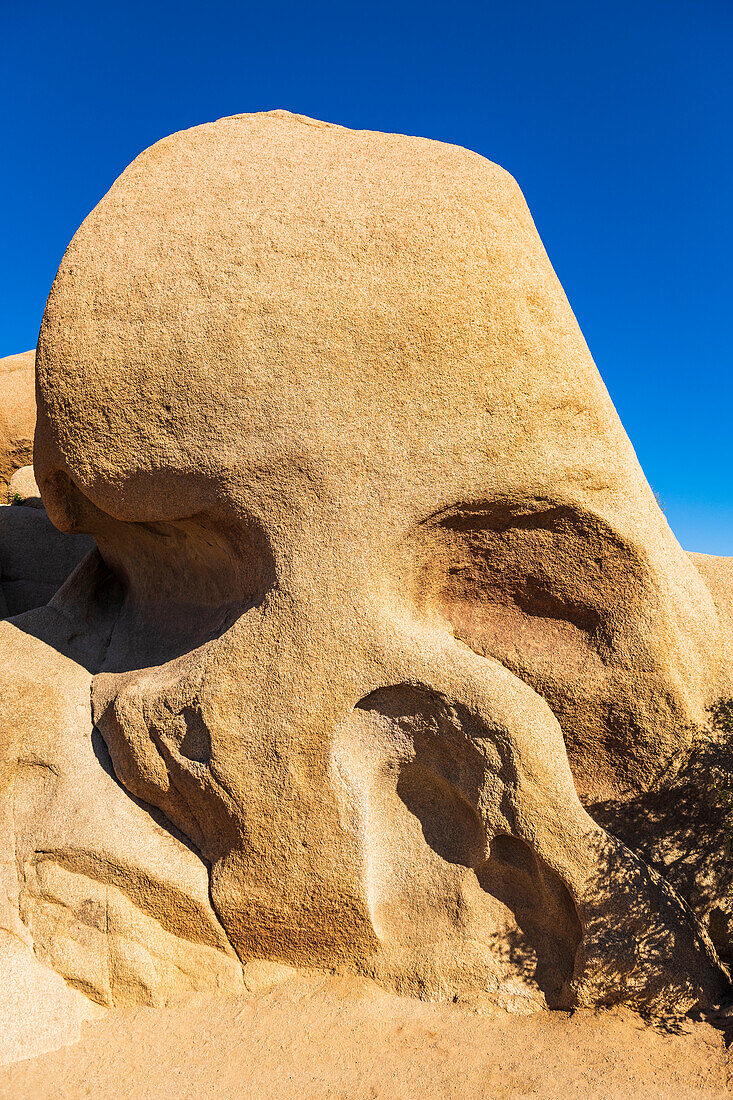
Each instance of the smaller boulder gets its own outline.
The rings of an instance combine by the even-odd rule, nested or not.
[[[25,466],[14,472],[9,481],[8,488],[9,502],[15,505],[43,509],[43,504],[41,498],[40,491],[36,482],[32,466]]]
[[[0,494],[15,471],[32,463],[34,434],[36,417],[35,384],[35,349],[0,359]]]

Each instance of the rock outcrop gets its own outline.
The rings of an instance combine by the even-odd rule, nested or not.
[[[526,1009],[625,1002],[648,1011],[681,1012],[719,999],[728,979],[703,928],[669,883],[587,814],[588,804],[637,797],[689,753],[724,680],[719,612],[697,569],[675,540],[636,460],[513,179],[477,154],[424,139],[356,132],[277,112],[238,116],[173,135],[138,156],[82,225],[65,256],[49,297],[39,339],[36,474],[48,515],[63,532],[93,536],[98,548],[50,604],[3,628],[9,686],[20,658],[34,680],[8,715],[2,751],[6,790],[16,790],[7,843],[22,853],[20,884],[7,887],[38,957],[99,1003],[167,989],[170,970],[226,987],[240,963],[356,971],[400,993]],[[87,954],[73,946],[81,913],[100,913],[114,913],[115,947],[90,932]],[[80,774],[88,832],[62,824],[77,821]],[[122,961],[106,974],[98,961],[118,950]],[[28,760],[55,777],[49,794]]]
[[[84,535],[67,535],[58,531],[46,517],[32,469],[34,431],[36,418],[35,381],[35,350],[0,359],[0,618],[21,613],[47,603],[83,557],[93,546],[92,538]]]
[[[35,351],[12,355],[0,359],[0,504],[4,504],[7,484],[14,471],[32,462],[33,443],[36,413],[34,365],[35,361]]]

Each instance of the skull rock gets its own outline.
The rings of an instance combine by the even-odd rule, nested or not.
[[[716,612],[698,571],[676,543],[642,473],[512,178],[478,155],[428,140],[348,130],[279,113],[237,116],[173,135],[144,152],[123,174],[73,238],[52,288],[39,337],[36,470],[45,505],[59,528],[91,533],[123,593],[92,692],[94,715],[122,784],[181,828],[209,862],[213,905],[239,955],[297,965],[356,968],[406,992],[513,1004],[630,1002],[658,1009],[717,996],[724,978],[704,935],[668,885],[590,819],[580,802],[631,794],[651,782],[681,754],[715,693],[722,652]]]

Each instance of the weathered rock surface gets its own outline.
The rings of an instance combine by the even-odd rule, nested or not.
[[[31,1056],[37,1044],[35,1021],[47,996],[43,990],[42,963],[100,1008],[140,1004],[161,1005],[187,991],[214,989],[233,992],[243,988],[241,967],[209,904],[207,868],[182,840],[121,789],[113,774],[104,745],[92,726],[89,705],[91,676],[81,661],[66,656],[84,637],[83,623],[72,624],[53,600],[50,605],[0,625],[0,726],[4,734],[0,760],[0,845],[4,854],[0,887],[0,930],[26,946],[26,965],[17,950],[12,970],[3,970],[5,1002],[38,988],[38,1002],[22,1031],[22,1013],[15,1013],[15,1034],[5,1035],[5,1059]],[[60,1013],[57,1041],[47,1037],[48,1048],[60,1045],[78,1023],[76,1003]],[[93,592],[97,586],[94,556],[66,586]]]
[[[98,547],[49,605],[2,627],[8,690],[23,685],[8,711],[0,756],[14,813],[8,828],[8,891],[37,956],[102,1006],[170,996],[179,989],[236,986],[245,964],[357,971],[400,993],[518,1010],[625,1002],[648,1012],[678,1013],[719,1000],[728,980],[704,929],[669,883],[588,815],[584,805],[635,798],[688,756],[726,679],[718,601],[673,536],[644,477],[512,178],[476,154],[427,140],[348,130],[277,112],[226,119],[174,135],[143,153],[116,182],[73,239],[50,294],[37,351],[39,406],[35,466],[44,504],[61,531],[94,538]]]
[[[8,492],[10,502],[16,505],[21,505],[26,507],[43,508],[40,493],[32,466],[24,466],[15,471],[9,479]]]
[[[31,351],[10,356],[0,359],[0,504],[5,504],[6,485],[14,471],[32,462],[34,432],[36,415],[34,363],[35,351]]]
[[[716,606],[723,644],[722,649],[723,667],[718,692],[721,698],[728,699],[733,698],[733,558],[692,553],[690,557],[703,578]]]

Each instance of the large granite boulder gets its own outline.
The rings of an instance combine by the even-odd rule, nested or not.
[[[586,805],[636,797],[690,751],[723,684],[724,652],[718,610],[695,565],[679,547],[641,471],[513,179],[477,154],[428,140],[350,130],[278,112],[234,117],[173,135],[147,150],[127,169],[77,232],[52,287],[39,339],[36,474],[48,515],[62,531],[93,536],[99,548],[46,607],[4,627],[4,672],[14,685],[19,661],[33,679],[6,717],[4,780],[15,795],[7,835],[22,834],[19,880],[9,891],[39,958],[102,1004],[120,995],[71,944],[70,924],[35,916],[50,904],[88,913],[99,885],[119,891],[117,937],[148,952],[124,949],[124,996],[168,995],[165,958],[207,959],[201,983],[230,983],[231,946],[243,965],[355,970],[398,992],[516,1009],[625,1002],[649,1011],[680,1012],[718,1000],[728,979],[703,928],[669,883],[587,814]],[[151,914],[179,946],[152,949]],[[86,833],[75,827],[78,784],[83,783]],[[49,718],[59,694],[69,701],[61,723]]]

